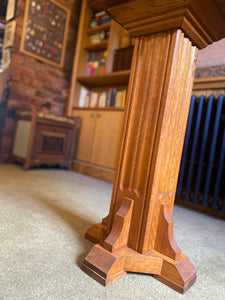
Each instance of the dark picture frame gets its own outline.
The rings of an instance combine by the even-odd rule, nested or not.
[[[5,25],[4,39],[3,43],[3,47],[6,48],[11,47],[13,46],[15,33],[16,27],[16,21],[14,20],[10,22]]]

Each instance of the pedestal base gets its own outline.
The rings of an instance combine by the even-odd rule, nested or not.
[[[92,242],[96,244],[101,243],[102,243],[105,237],[106,237],[106,233],[107,227],[102,223],[98,223],[89,228],[86,233],[85,238]]]
[[[127,272],[134,272],[154,275],[155,278],[177,291],[183,294],[196,280],[196,272],[189,259],[186,255],[182,254],[180,259],[177,261],[171,259],[155,251],[145,254],[140,254],[133,250],[127,247],[114,252],[114,253],[109,252],[99,245],[95,245],[86,258],[82,266],[82,270],[102,285],[106,286],[121,278],[126,275]]]
[[[133,207],[133,201],[129,199],[124,199],[121,204],[120,208],[115,215],[112,230],[106,238],[107,228],[105,223],[100,223],[93,226],[87,231],[86,237],[90,240],[98,243],[92,249],[85,259],[81,269],[102,285],[106,286],[121,278],[126,275],[126,272],[134,272],[154,275],[155,278],[177,291],[183,294],[196,281],[196,272],[188,257],[181,252],[175,241],[173,233],[173,221],[168,210],[168,204],[162,204],[160,209],[158,230],[154,249],[144,254],[131,249],[128,245],[128,240],[130,223]]]

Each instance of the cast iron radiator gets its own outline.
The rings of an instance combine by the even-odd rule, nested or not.
[[[176,198],[209,207],[214,210],[225,212],[225,95],[220,95],[218,99],[213,96],[206,98],[202,96],[199,98],[192,96],[191,101],[187,126],[178,181],[176,194]]]

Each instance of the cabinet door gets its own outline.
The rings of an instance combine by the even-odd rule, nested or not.
[[[100,111],[96,113],[96,124],[92,150],[91,161],[92,163],[111,168],[115,169],[116,167],[120,141],[122,124],[123,115],[123,111]]]
[[[77,160],[80,160],[89,162],[91,161],[92,147],[94,135],[96,119],[96,112],[94,111],[86,111],[78,110],[80,111],[75,111],[73,112],[73,116],[80,116],[81,118],[81,127],[78,146],[76,157]]]

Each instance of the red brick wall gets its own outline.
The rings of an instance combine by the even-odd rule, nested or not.
[[[12,49],[11,64],[11,79],[10,94],[7,105],[9,111],[15,109],[18,111],[22,110],[30,104],[34,104],[39,110],[43,103],[50,102],[52,113],[59,115],[63,115],[67,92],[66,92],[70,85],[76,39],[79,20],[80,8],[80,0],[56,0],[61,4],[68,8],[71,12],[66,51],[64,67],[60,68],[55,67],[47,63],[38,61],[38,60],[20,52],[20,48],[26,0],[19,0],[17,5],[16,18],[17,23],[14,44]],[[13,120],[9,120],[7,115],[2,140],[0,154],[0,161],[7,162],[10,157],[10,153],[13,142],[13,127],[15,123]],[[6,114],[12,116],[14,114]]]
[[[53,66],[47,63],[41,62],[27,55],[20,52],[20,47],[22,31],[25,6],[25,0],[20,0],[18,4],[17,16],[16,18],[17,24],[16,33],[13,50],[11,67],[12,73],[12,78],[10,98],[7,104],[11,107],[30,103],[34,103],[38,107],[40,107],[42,103],[47,102],[51,103],[53,110],[57,114],[62,116],[66,97],[66,91],[70,85],[70,80],[73,62],[75,42],[79,17],[79,0],[59,0],[57,1],[69,9],[70,9],[71,13],[70,28],[69,28],[64,68],[62,69]]]

